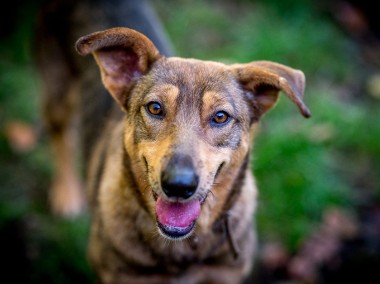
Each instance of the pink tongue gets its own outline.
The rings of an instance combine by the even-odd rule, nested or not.
[[[200,204],[199,200],[196,200],[189,202],[182,203],[178,202],[171,202],[167,201],[160,197],[159,197],[156,204],[156,212],[158,220],[161,224],[176,227],[188,227],[193,221],[197,219],[200,213]]]

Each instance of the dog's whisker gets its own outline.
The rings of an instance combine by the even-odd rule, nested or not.
[[[212,190],[211,188],[207,193],[207,195],[211,194],[214,199],[215,197],[215,195],[213,191]]]
[[[168,238],[164,238],[163,241],[163,245],[165,249],[170,249],[171,244],[175,244],[175,241],[167,239]]]
[[[156,229],[152,229],[150,232],[143,237],[145,239],[143,240],[149,243],[153,240],[157,239],[159,233],[158,232]]]
[[[212,184],[213,186],[217,186],[221,184],[220,182],[214,181]]]

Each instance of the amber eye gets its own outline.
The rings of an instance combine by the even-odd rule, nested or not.
[[[211,123],[216,126],[220,126],[224,125],[229,122],[230,118],[229,114],[224,111],[220,111],[216,113],[215,113],[211,120]]]
[[[160,103],[153,101],[151,102],[149,102],[146,106],[146,110],[147,108],[148,113],[154,116],[159,117],[163,116],[163,109]]]

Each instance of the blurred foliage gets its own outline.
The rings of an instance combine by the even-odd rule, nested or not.
[[[333,79],[344,79],[353,74],[355,66],[352,61],[357,55],[355,47],[322,13],[315,9],[310,1],[269,1],[270,5],[265,1],[185,1],[170,1],[160,0],[158,6],[167,28],[180,55],[205,59],[244,62],[255,60],[271,60],[304,70],[310,76],[323,76]],[[174,9],[175,5],[184,5],[187,9]],[[299,4],[289,6],[288,2],[295,2]],[[283,4],[287,9],[281,10]]]
[[[75,220],[65,220],[52,216],[48,204],[48,190],[52,174],[52,163],[47,138],[43,131],[40,110],[40,85],[39,78],[34,66],[33,56],[34,30],[37,10],[41,1],[16,1],[9,6],[9,15],[4,15],[2,20],[7,19],[6,24],[0,34],[0,190],[0,248],[3,256],[0,261],[1,271],[4,277],[18,283],[85,283],[92,279],[92,273],[89,268],[86,258],[86,250],[88,223],[88,216],[83,216]],[[18,145],[17,140],[13,141],[13,133],[11,129],[20,124],[27,128],[16,131],[31,131],[37,141],[32,140]],[[22,133],[18,133],[16,138],[26,136]]]
[[[298,245],[313,229],[320,220],[325,209],[334,206],[340,206],[353,211],[361,203],[380,197],[380,126],[378,122],[379,102],[367,95],[363,81],[376,70],[364,62],[357,45],[338,28],[315,1],[290,0],[282,1],[247,0],[231,1],[158,0],[154,4],[173,42],[178,56],[193,57],[210,60],[220,60],[228,63],[258,60],[273,60],[304,71],[307,79],[305,100],[314,115],[307,121],[298,114],[298,110],[283,96],[276,107],[264,116],[255,145],[252,163],[259,189],[257,224],[260,238],[278,240],[286,244],[290,250],[296,250]],[[52,173],[47,141],[42,130],[39,110],[40,88],[39,80],[33,66],[32,44],[35,13],[39,4],[27,2],[21,6],[11,34],[1,38],[0,51],[0,225],[3,251],[13,254],[12,242],[7,244],[7,234],[19,226],[23,228],[17,236],[8,237],[16,242],[18,238],[24,238],[26,255],[16,253],[8,259],[8,266],[13,263],[19,267],[21,257],[31,260],[25,265],[31,276],[27,280],[31,282],[67,283],[74,280],[84,282],[92,277],[85,256],[88,216],[75,220],[64,220],[51,216],[47,203],[47,191]],[[39,138],[37,145],[30,151],[18,151],[13,147],[6,130],[7,123],[15,120],[29,123]]]

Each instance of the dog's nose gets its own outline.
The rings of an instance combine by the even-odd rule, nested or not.
[[[168,197],[178,197],[186,199],[192,196],[195,192],[198,186],[199,178],[195,171],[192,161],[191,157],[186,155],[180,155],[176,154],[169,161],[165,169],[162,173],[161,178],[161,185],[163,190]]]

